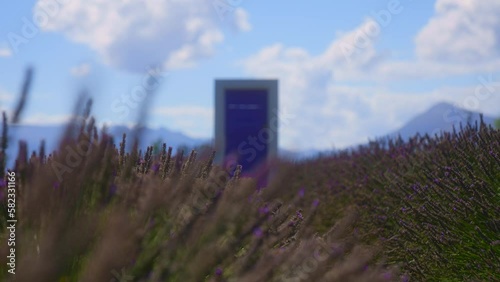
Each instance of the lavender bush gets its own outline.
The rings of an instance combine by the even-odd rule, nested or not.
[[[9,169],[17,175],[17,212],[16,275],[7,274],[8,244],[0,245],[0,281],[337,281],[496,281],[500,267],[500,132],[481,123],[467,126],[441,136],[416,136],[408,140],[376,140],[367,145],[306,161],[275,160],[269,166],[278,172],[269,186],[258,190],[255,179],[239,177],[242,169],[239,165],[231,178],[227,168],[213,165],[214,152],[207,147],[189,152],[175,152],[165,144],[140,148],[136,139],[125,136],[117,143],[104,130],[97,130],[88,104],[80,113],[84,118],[69,124],[57,152],[46,152],[43,144],[30,154],[25,143],[21,143],[15,166]],[[5,160],[9,122],[4,114],[0,158],[2,181],[0,185],[0,239],[5,243],[9,235],[6,226],[7,215]],[[129,141],[132,149],[126,150]]]

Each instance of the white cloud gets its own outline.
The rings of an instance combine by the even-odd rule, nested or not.
[[[484,0],[480,1],[470,0],[437,0],[435,6],[436,13],[419,33],[415,39],[417,56],[422,59],[466,63],[476,63],[493,59],[497,59],[500,54],[500,16],[500,2],[496,0]]]
[[[427,91],[410,91],[404,92],[392,90],[388,82],[406,80],[417,82],[426,78],[452,77],[457,75],[487,73],[498,73],[500,69],[499,43],[500,23],[494,15],[500,14],[499,4],[490,6],[492,12],[476,1],[438,0],[436,7],[436,14],[417,36],[415,58],[407,61],[397,61],[376,50],[375,42],[378,38],[377,34],[372,32],[376,21],[368,19],[352,31],[339,34],[322,53],[315,55],[300,47],[288,47],[281,44],[274,44],[262,49],[254,55],[242,61],[242,65],[245,71],[252,76],[266,78],[278,78],[280,85],[280,108],[285,108],[297,117],[290,126],[281,125],[279,145],[288,148],[330,148],[333,142],[339,148],[365,142],[370,138],[386,134],[397,129],[417,114],[426,110],[437,102],[446,101],[467,108],[467,101],[477,101],[475,110],[497,115],[499,110],[491,105],[500,105],[500,88],[497,83],[496,91],[486,99],[477,99],[476,90],[480,83],[466,87],[442,87]],[[474,29],[471,35],[461,33],[459,29],[463,19],[454,18],[452,11],[459,9],[461,15],[478,18],[484,17],[472,26],[483,26],[485,35],[496,31],[497,38],[493,40]],[[441,22],[443,17],[456,22],[448,24]],[[486,46],[482,46],[480,42],[468,42],[476,39],[484,41]],[[475,58],[481,61],[473,63],[469,61]],[[445,53],[448,57],[437,60]],[[492,80],[500,82],[499,77]]]
[[[130,129],[133,129],[136,125],[136,123],[132,122],[115,122],[109,119],[97,119],[96,122],[97,128],[100,129],[104,127],[102,126],[106,126],[106,128],[109,128],[115,126],[124,126]]]
[[[72,119],[72,115],[53,115],[41,113],[36,113],[38,114],[32,114],[22,119],[21,123],[23,124],[32,125],[37,125],[58,124],[65,124],[69,123]]]
[[[0,57],[8,57],[12,56],[12,52],[10,48],[4,47],[0,47]]]
[[[157,116],[157,120],[161,120],[161,126],[168,124],[168,127],[174,130],[178,130],[193,138],[208,138],[213,135],[213,130],[214,112],[213,108],[197,106],[178,106],[176,107],[158,107],[153,109],[153,114]]]
[[[333,80],[355,79],[368,70],[382,57],[375,52],[374,41],[378,38],[372,37],[361,45],[358,41],[357,35],[374,25],[374,20],[367,20],[355,30],[342,34],[328,46],[324,52],[316,56],[299,47],[286,47],[281,44],[275,44],[265,48],[241,62],[246,72],[251,75],[266,78],[279,78],[280,87],[280,107],[285,109],[297,117],[291,121],[292,125],[280,124],[280,145],[291,149],[312,147],[319,148],[331,147],[331,140],[335,140],[336,146],[342,147],[361,140],[357,137],[365,133],[360,129],[352,126],[361,122],[357,112],[342,105],[338,105],[333,108],[326,107],[339,95],[332,86]],[[344,122],[345,126],[333,128],[331,125],[337,122]],[[303,136],[317,136],[322,138],[307,138]],[[338,138],[328,138],[327,135],[333,135]],[[326,120],[329,122],[320,122]]]
[[[188,116],[195,116],[199,118],[213,118],[214,112],[212,108],[197,106],[181,106],[177,107],[161,107],[153,109],[153,113],[164,116],[175,117],[182,118]]]
[[[70,73],[74,76],[80,77],[88,75],[90,73],[91,67],[88,63],[83,63],[83,64],[76,66],[70,69]]]
[[[236,26],[239,30],[246,31],[250,31],[252,28],[251,24],[249,23],[248,16],[247,12],[243,9],[241,8],[237,8],[234,13]]]
[[[228,21],[221,21],[215,8],[210,1],[202,0],[140,0],[118,1],[94,0],[87,1],[79,0],[73,0],[60,7],[60,12],[41,28],[42,30],[61,32],[73,41],[87,45],[99,53],[107,64],[130,71],[141,72],[148,66],[162,64],[170,69],[190,67],[194,65],[201,59],[211,56],[214,52],[216,44],[220,43],[224,38],[220,25],[223,23],[233,25],[238,31],[245,31],[250,29],[245,11],[240,8],[236,9],[233,17]],[[34,11],[43,10],[46,0],[38,0]]]

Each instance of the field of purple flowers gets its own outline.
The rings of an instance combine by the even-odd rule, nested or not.
[[[418,281],[500,281],[500,132],[482,124],[476,124],[439,137],[416,136],[407,142],[400,140],[381,140],[360,147],[356,150],[314,160],[296,167],[290,178],[295,188],[304,187],[325,204],[319,206],[313,225],[321,232],[334,222],[345,206],[355,204],[361,214],[354,228],[364,242],[379,245],[388,265],[401,265],[403,271]]]
[[[341,281],[500,281],[500,131],[482,124],[469,125],[441,136],[416,136],[408,140],[378,140],[354,149],[321,156],[307,161],[275,160],[267,168],[278,172],[269,186],[258,190],[254,179],[240,177],[241,166],[231,178],[228,169],[213,164],[214,152],[209,148],[176,153],[165,143],[159,151],[147,146],[141,151],[137,142],[141,135],[116,140],[96,128],[89,104],[80,113],[84,118],[70,123],[57,152],[45,152],[44,144],[30,153],[25,143],[8,144],[8,120],[4,113],[1,144],[0,231],[0,281],[9,281]],[[13,219],[5,191],[14,178],[16,193],[16,218],[15,274],[9,273],[8,219]],[[17,145],[21,148],[14,168],[5,168],[5,148]]]

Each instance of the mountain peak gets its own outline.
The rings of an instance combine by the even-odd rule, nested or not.
[[[439,102],[434,105],[430,108],[430,110],[437,109],[445,109],[452,108],[456,107],[452,104],[448,102],[442,101],[443,102]]]
[[[407,139],[415,134],[420,133],[421,135],[428,134],[432,136],[443,131],[451,132],[454,126],[457,127],[461,122],[464,126],[468,122],[474,123],[479,120],[480,113],[471,111],[456,107],[455,105],[445,102],[439,102],[430,108],[425,112],[415,117],[395,133],[390,135],[395,135],[400,134],[403,139]],[[494,120],[492,117],[484,116],[484,122],[487,124],[493,124]]]

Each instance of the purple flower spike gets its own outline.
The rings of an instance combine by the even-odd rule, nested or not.
[[[314,208],[315,206],[315,208],[318,207],[319,203],[319,199],[315,199],[312,204]]]
[[[253,234],[255,237],[260,238],[263,236],[263,233],[261,228],[259,227],[258,227],[254,229]]]
[[[58,189],[60,187],[60,183],[56,181],[53,183],[53,188],[56,189]]]
[[[296,214],[299,219],[303,219],[303,216],[301,212],[299,211],[298,210]]]
[[[263,205],[265,206],[259,208],[259,213],[262,214],[267,214],[269,213],[269,209],[267,204]]]
[[[298,196],[302,198],[303,196],[304,198],[305,192],[305,188],[303,187],[299,190],[298,195]]]
[[[215,271],[215,275],[217,276],[221,276],[223,273],[223,272],[222,268],[218,267]]]
[[[157,173],[159,171],[160,165],[161,164],[157,163],[155,164],[154,164],[153,168],[152,168],[155,173]]]
[[[392,278],[392,276],[390,272],[387,272],[383,274],[384,279],[387,280],[391,280]]]

